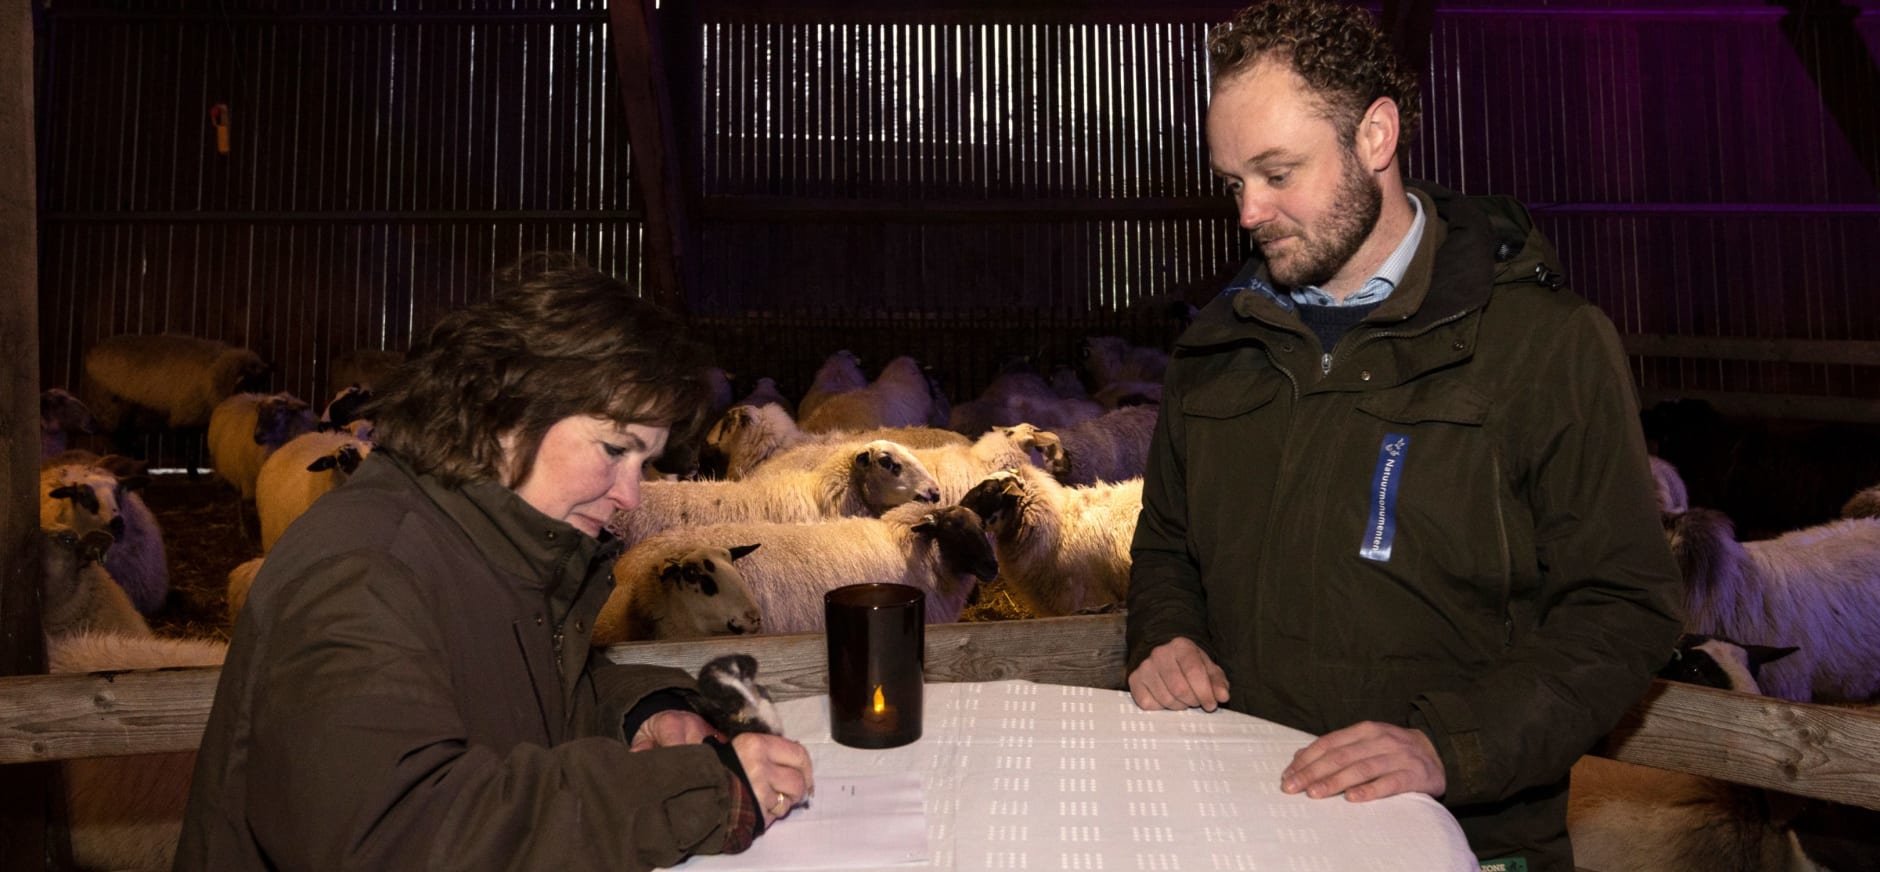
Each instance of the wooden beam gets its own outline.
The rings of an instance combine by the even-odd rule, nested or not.
[[[1154,197],[1108,198],[1062,197],[1020,199],[934,198],[828,198],[739,195],[703,197],[701,214],[704,220],[719,222],[811,223],[965,223],[1044,222],[1147,219],[1233,219],[1235,209],[1226,197]]]
[[[1627,354],[1646,356],[1767,362],[1880,366],[1880,341],[1783,339],[1666,335],[1659,334],[1628,334],[1621,337]]]
[[[610,37],[617,73],[615,80],[626,118],[630,149],[632,198],[645,216],[645,269],[651,284],[649,297],[669,307],[683,310],[698,277],[698,239],[690,220],[689,202],[698,188],[687,183],[692,174],[685,168],[689,153],[680,138],[673,109],[667,57],[653,0],[613,0],[609,3]]]
[[[697,3],[700,19],[804,23],[960,24],[1038,22],[1095,23],[1224,22],[1251,0],[1180,0],[1146,3],[1135,0],[1027,0],[1017,3],[1006,0],[941,0],[918,3],[886,3],[873,0],[703,0]]]
[[[1875,109],[1875,95],[1880,93],[1880,70],[1860,31],[1853,24],[1860,12],[1859,8],[1833,0],[1781,0],[1789,11],[1778,24],[1818,89],[1823,104],[1839,126],[1854,155],[1874,185],[1880,187],[1880,112]]]
[[[1647,408],[1660,402],[1682,399],[1702,400],[1723,416],[1833,422],[1864,423],[1880,423],[1880,401],[1864,398],[1673,389],[1669,388],[1644,388],[1639,391],[1641,405]]]

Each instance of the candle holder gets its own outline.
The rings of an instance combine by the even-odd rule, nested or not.
[[[824,594],[832,739],[850,747],[877,749],[901,746],[918,740],[922,734],[924,647],[924,591],[902,584],[875,583],[844,586]]]

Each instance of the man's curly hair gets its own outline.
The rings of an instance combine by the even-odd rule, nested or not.
[[[1398,152],[1402,155],[1420,123],[1420,94],[1416,72],[1401,65],[1372,16],[1361,7],[1336,0],[1268,0],[1240,10],[1231,21],[1218,25],[1209,33],[1208,48],[1214,86],[1270,60],[1288,65],[1321,99],[1321,111],[1333,124],[1346,148],[1353,148],[1357,128],[1366,109],[1379,97],[1390,97],[1397,104],[1400,118]]]
[[[700,428],[709,398],[706,351],[688,338],[680,318],[638,297],[630,287],[568,254],[530,255],[499,277],[499,290],[491,300],[448,313],[411,351],[408,360],[369,408],[381,446],[453,487],[470,480],[495,480],[514,489],[527,479],[548,428],[572,416],[600,416],[618,423],[671,427],[674,443]],[[501,436],[514,433],[514,464],[505,470]]]

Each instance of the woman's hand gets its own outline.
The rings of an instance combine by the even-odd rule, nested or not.
[[[786,815],[799,802],[813,794],[813,777],[811,759],[806,749],[798,743],[779,736],[757,733],[745,733],[735,737],[731,744],[743,768],[757,802],[762,806],[763,819],[766,825]]]
[[[670,709],[657,712],[646,719],[631,740],[630,750],[635,751],[700,743],[707,738],[718,738],[722,740],[723,736],[698,714],[689,710]]]

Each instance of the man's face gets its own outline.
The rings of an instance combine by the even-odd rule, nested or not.
[[[1254,235],[1275,281],[1283,286],[1325,285],[1345,269],[1375,228],[1383,199],[1378,181],[1340,141],[1334,125],[1319,113],[1318,104],[1305,83],[1282,64],[1265,63],[1218,84],[1208,111],[1207,134],[1212,170],[1226,182],[1238,208],[1240,225]]]

